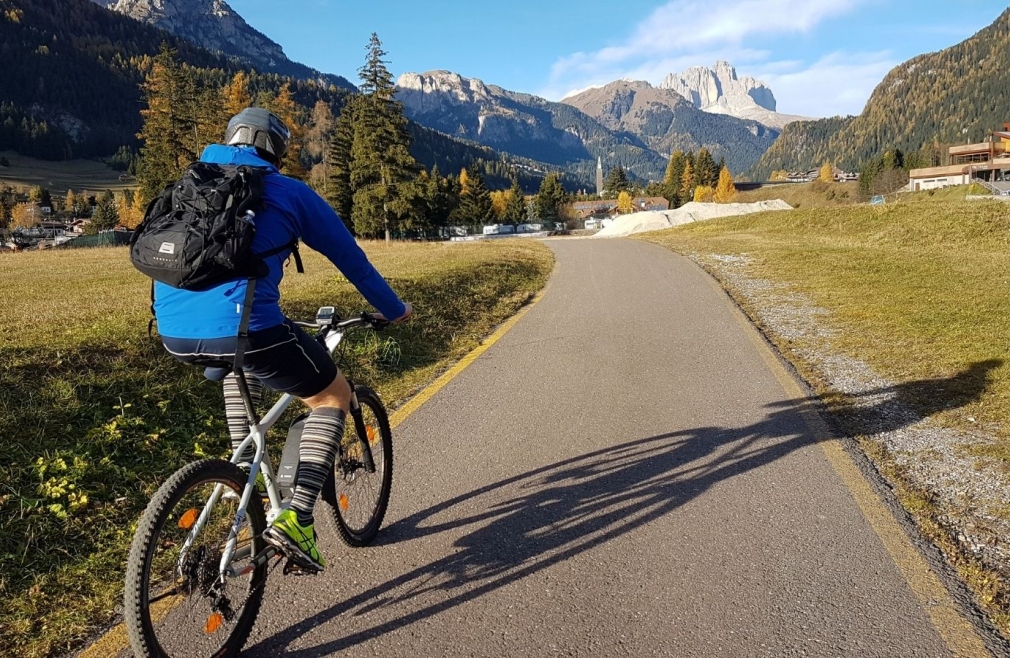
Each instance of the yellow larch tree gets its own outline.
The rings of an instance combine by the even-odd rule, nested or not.
[[[681,199],[688,199],[693,198],[695,184],[693,166],[689,160],[685,165],[684,171],[681,180]]]
[[[627,214],[633,212],[634,210],[633,200],[629,192],[623,191],[618,195],[617,204],[617,209],[620,214]]]
[[[732,201],[736,194],[736,190],[732,176],[728,168],[724,166],[721,170],[716,188],[714,194],[716,203],[728,203]]]
[[[833,167],[831,163],[826,162],[821,167],[818,179],[823,182],[833,182],[834,178],[834,171]]]
[[[291,133],[291,137],[288,149],[282,163],[282,170],[286,175],[303,180],[306,174],[300,158],[305,136],[305,127],[302,118],[303,109],[294,102],[291,92],[290,84],[286,83],[281,89],[279,93],[266,103],[266,108],[280,118],[287,126]]]
[[[712,203],[715,199],[715,189],[711,187],[703,185],[700,185],[695,188],[694,192],[693,201],[700,203]]]
[[[229,118],[246,108],[252,106],[253,100],[249,91],[249,79],[244,71],[240,71],[222,88],[222,93],[224,110]]]
[[[506,190],[498,190],[490,192],[492,204],[492,210],[496,219],[502,219],[504,215],[511,193]]]

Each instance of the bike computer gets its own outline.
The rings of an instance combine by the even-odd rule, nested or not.
[[[330,306],[320,307],[317,312],[315,320],[316,324],[323,326],[331,325],[333,323],[335,316],[335,307]]]

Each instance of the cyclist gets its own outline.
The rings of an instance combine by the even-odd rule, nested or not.
[[[256,281],[244,365],[251,393],[257,401],[264,386],[300,398],[311,410],[303,430],[292,503],[263,534],[265,539],[303,567],[320,572],[326,564],[315,543],[313,508],[326,478],[332,471],[350,404],[351,390],[324,347],[285,317],[279,306],[279,286],[291,248],[265,259],[270,273]],[[339,217],[322,198],[303,183],[278,173],[291,135],[283,121],[263,108],[247,108],[229,120],[224,143],[208,146],[200,157],[203,162],[225,165],[245,165],[264,169],[263,208],[255,215],[256,231],[252,252],[265,253],[300,240],[326,256],[382,315],[396,324],[410,317],[413,308],[401,301],[368,260]],[[247,279],[237,279],[199,292],[187,291],[156,282],[154,308],[164,347],[179,360],[197,365],[234,360]],[[248,433],[248,424],[236,377],[233,372],[224,379],[224,397],[230,436],[235,449]],[[243,458],[252,460],[251,450]]]

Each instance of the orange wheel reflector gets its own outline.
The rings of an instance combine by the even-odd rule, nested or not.
[[[339,506],[341,510],[346,512],[349,506],[349,502],[348,498],[345,494],[341,494],[339,498]]]
[[[371,425],[366,425],[366,433],[367,439],[369,443],[374,443],[376,440],[376,433],[374,429]]]
[[[205,631],[208,635],[216,632],[222,625],[224,620],[222,614],[218,613],[213,613],[208,618],[205,627]]]
[[[191,508],[183,514],[179,520],[178,525],[181,528],[187,530],[191,529],[195,523],[198,517],[198,512],[195,508]]]

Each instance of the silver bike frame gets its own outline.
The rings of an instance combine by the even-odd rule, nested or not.
[[[284,509],[270,462],[266,455],[265,436],[296,398],[284,393],[258,424],[250,425],[250,433],[234,451],[230,461],[234,464],[242,463],[241,456],[250,444],[254,445],[254,457],[250,465],[249,474],[219,565],[221,578],[237,575],[228,566],[235,557],[238,540],[239,529],[246,516],[246,511],[254,493],[257,475],[262,472],[270,505],[267,515],[268,526]],[[224,485],[218,484],[214,490],[181,549],[177,566],[180,570],[190,548],[208,521],[212,508],[217,504],[223,492]],[[331,357],[346,335],[345,331],[331,331],[325,337],[324,344]],[[302,327],[319,329],[329,325],[295,322]],[[352,390],[351,405],[355,409],[359,406],[355,394]]]

